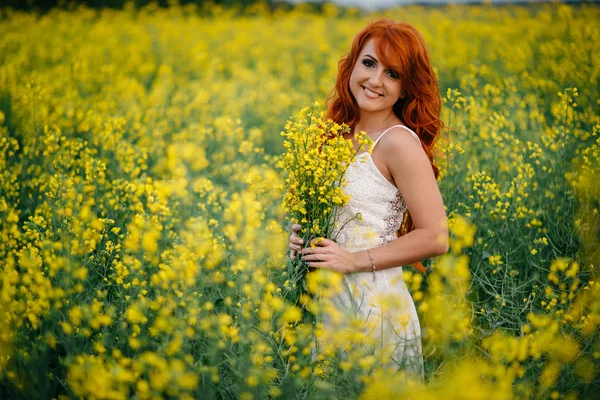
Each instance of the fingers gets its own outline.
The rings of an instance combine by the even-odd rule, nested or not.
[[[296,244],[295,242],[290,241],[289,248],[290,250],[294,251],[298,251],[302,249],[302,246],[300,244]]]
[[[290,242],[289,246],[290,252],[290,259],[294,260],[297,252],[297,251],[301,250],[304,243],[304,240],[297,235],[301,228],[302,227],[298,224],[293,224],[291,230],[292,228],[292,233],[289,238]]]
[[[291,243],[289,244],[290,254],[290,259],[294,260],[297,252],[297,251],[301,249],[301,246]]]
[[[321,262],[309,262],[306,264],[310,267],[317,268],[325,268],[326,266]]]
[[[314,248],[308,247],[300,250],[298,253],[302,259],[303,260],[325,260],[329,255],[329,253],[327,249],[319,248]]]
[[[289,238],[290,242],[290,248],[292,247],[291,244],[297,245],[301,245],[304,244],[304,240],[302,238],[295,234],[291,234]]]
[[[314,238],[316,239],[312,239],[310,243],[312,247],[313,246],[328,246],[335,242],[332,242],[331,240],[324,238]]]
[[[312,254],[310,255],[306,255],[302,256],[302,260],[306,262],[310,266],[314,266],[311,264],[318,264],[316,265],[321,267],[322,263],[329,261],[331,258],[331,256],[327,254]]]
[[[332,260],[332,258],[327,256],[328,255],[314,255],[321,257],[318,259],[310,260],[306,260],[306,256],[304,259],[306,263],[307,266],[315,268],[320,268],[333,270],[337,270],[337,268],[332,265],[333,258]]]
[[[322,247],[325,247],[323,241],[318,242],[319,239],[315,239],[311,240],[311,246],[303,248],[301,245],[295,245],[292,241],[292,237],[289,238],[291,242],[289,246],[290,250],[293,250],[303,256],[310,254],[324,254],[328,251]],[[300,239],[299,243],[303,243],[303,239]],[[321,247],[316,247],[320,245]]]
[[[296,224],[295,223],[292,227],[292,233],[289,238],[290,242],[290,249],[295,250],[300,250],[302,245],[304,244],[304,240],[296,234],[300,230],[300,225]]]

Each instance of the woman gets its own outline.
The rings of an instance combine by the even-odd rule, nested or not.
[[[375,323],[386,327],[376,330],[383,347],[390,346],[392,364],[423,376],[419,321],[414,304],[402,278],[402,266],[413,264],[424,270],[419,261],[445,253],[448,249],[448,234],[444,206],[436,181],[439,172],[433,161],[432,151],[443,124],[440,119],[441,101],[437,81],[422,37],[411,25],[387,20],[379,20],[371,23],[354,38],[351,50],[339,63],[336,85],[328,101],[327,116],[336,122],[348,124],[352,129],[347,138],[352,138],[355,131],[365,131],[374,142],[372,154],[363,151],[345,172],[348,185],[344,189],[350,196],[350,202],[336,215],[336,242],[326,239],[313,248],[305,245],[298,235],[299,225],[293,225],[289,248],[293,259],[298,251],[310,267],[324,268],[343,273],[348,289],[335,301],[340,309],[353,310],[366,320],[376,318]],[[376,297],[385,293],[397,300],[393,307],[377,307]],[[359,212],[362,218],[353,218]]]

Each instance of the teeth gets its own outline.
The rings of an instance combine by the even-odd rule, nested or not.
[[[365,87],[365,89],[364,87],[366,93],[370,96],[375,97],[379,97],[379,94],[372,91]]]

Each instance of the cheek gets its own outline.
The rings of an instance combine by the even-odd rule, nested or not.
[[[393,97],[398,98],[400,97],[401,93],[401,85],[399,82],[395,82],[391,85],[390,90],[391,88],[390,92],[393,93]]]
[[[358,63],[356,63],[351,73],[350,79],[349,80],[351,84],[359,82],[364,76],[365,74],[365,68],[362,64]]]
[[[358,82],[358,77],[357,75],[353,73],[350,77],[348,84],[351,93],[355,98],[358,94],[358,90],[360,89],[360,86]]]
[[[350,76],[349,83],[351,86],[355,84],[357,80],[357,78],[356,69],[354,69]]]

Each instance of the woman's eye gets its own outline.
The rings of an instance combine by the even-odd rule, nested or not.
[[[392,70],[388,70],[387,72],[390,77],[394,79],[398,79],[399,78],[399,74],[396,72]]]
[[[364,59],[363,61],[363,65],[365,65],[367,67],[372,67],[374,65],[373,61],[368,59]]]

